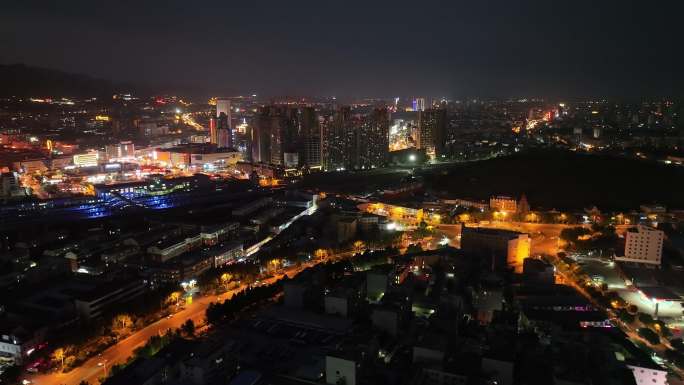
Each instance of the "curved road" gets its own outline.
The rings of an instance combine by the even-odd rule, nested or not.
[[[205,322],[205,312],[210,303],[229,299],[236,293],[246,288],[246,284],[237,288],[217,296],[213,295],[193,298],[193,302],[169,318],[164,318],[145,327],[129,336],[103,351],[101,355],[89,359],[80,366],[67,373],[57,373],[28,375],[23,377],[37,385],[77,385],[82,381],[86,381],[92,385],[99,383],[98,379],[104,376],[104,366],[98,366],[99,363],[106,362],[107,370],[114,365],[124,363],[131,356],[136,348],[143,345],[154,335],[164,334],[168,329],[177,329],[190,318],[199,329]],[[305,269],[326,261],[335,261],[353,256],[356,251],[348,251],[329,256],[323,260],[314,261],[303,264],[298,268],[294,267],[284,273],[289,277],[293,277],[300,272]],[[264,284],[271,284],[284,275],[277,275],[260,281]]]
[[[184,309],[174,314],[170,317],[159,320],[134,333],[102,352],[101,356],[92,357],[80,366],[67,373],[56,373],[25,376],[26,379],[37,385],[77,385],[84,380],[92,384],[97,384],[99,378],[104,376],[104,367],[97,364],[105,362],[108,369],[113,365],[123,363],[132,355],[135,349],[145,344],[152,336],[165,333],[169,329],[177,329],[190,318],[199,327],[204,324],[205,312],[210,303],[228,299],[241,290],[246,289],[246,284],[240,287],[217,296],[213,295],[196,298]],[[285,273],[288,277],[292,277],[304,269],[312,266],[319,262],[304,263],[299,269],[294,268]],[[279,275],[260,281],[266,284],[271,284],[283,275]],[[342,254],[336,256],[342,257]]]

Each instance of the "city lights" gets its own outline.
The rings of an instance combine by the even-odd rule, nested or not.
[[[548,8],[529,1],[448,2],[284,3],[268,1],[154,6],[141,2],[101,2],[89,7],[70,1],[48,8],[24,1],[4,8],[0,15],[4,64],[0,64],[0,233],[0,382],[10,384],[71,385],[94,384],[434,384],[679,384],[684,376],[684,202],[684,101],[681,96],[681,3],[568,2]]]

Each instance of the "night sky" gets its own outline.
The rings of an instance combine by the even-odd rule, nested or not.
[[[683,2],[678,0],[658,1],[569,0],[525,1],[506,0],[474,1],[256,1],[162,1],[2,1],[0,8],[0,64],[20,63],[86,74],[115,81],[170,85],[217,94],[376,96],[415,95],[460,97],[465,96],[645,96],[682,94],[684,61]]]

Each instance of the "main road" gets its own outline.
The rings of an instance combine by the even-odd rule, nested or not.
[[[27,376],[25,379],[36,385],[77,385],[82,381],[86,381],[92,384],[97,384],[100,378],[105,376],[105,368],[109,368],[113,365],[124,363],[133,353],[135,349],[145,344],[152,336],[164,334],[170,329],[177,329],[190,318],[197,325],[204,324],[205,312],[210,303],[229,299],[236,293],[246,288],[246,284],[235,289],[218,295],[203,296],[195,299],[182,310],[174,314],[170,317],[161,319],[139,330],[105,350],[100,355],[91,358],[78,367],[66,373],[39,374]],[[292,268],[284,273],[289,277],[293,277],[298,273],[305,269],[323,261],[315,261],[303,264],[298,268]],[[337,259],[351,256],[354,252],[348,252],[331,256],[327,259]],[[279,275],[262,280],[262,284],[271,284],[283,276]]]

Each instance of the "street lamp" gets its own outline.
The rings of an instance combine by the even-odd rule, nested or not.
[[[103,367],[104,372],[104,376],[107,377],[107,359],[106,359],[101,362],[98,363],[98,367],[99,366]]]

